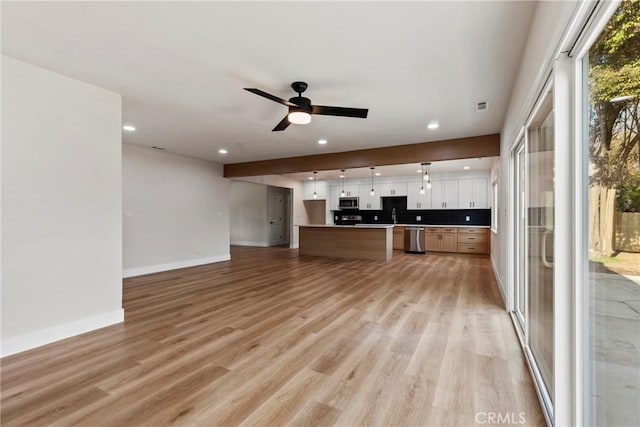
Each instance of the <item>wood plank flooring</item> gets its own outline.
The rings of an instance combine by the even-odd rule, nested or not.
[[[545,424],[510,318],[503,309],[488,257],[469,255],[408,255],[396,252],[391,262],[303,257],[286,248],[232,248],[232,261],[124,280],[125,323],[110,327],[1,359],[1,425],[162,426],[292,425],[301,426],[470,426],[487,420],[485,413],[501,413],[517,418],[522,411],[527,425]]]

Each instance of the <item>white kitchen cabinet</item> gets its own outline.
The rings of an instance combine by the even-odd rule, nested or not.
[[[308,180],[303,183],[304,200],[326,200],[327,192],[327,186],[325,181],[318,181]],[[314,199],[313,194],[315,190],[317,195]]]
[[[414,210],[431,209],[432,195],[432,189],[427,189],[425,181],[423,188],[421,183],[408,183],[407,188],[407,210]],[[424,190],[424,194],[420,194],[420,190],[422,187]]]
[[[466,179],[464,180],[459,180],[458,185],[458,208],[463,209],[486,209],[488,206],[488,179]]]
[[[359,189],[358,185],[345,185],[344,188],[345,196],[343,197],[358,197],[359,195]],[[342,188],[342,186],[339,186],[340,188],[339,194],[341,194]]]
[[[401,182],[399,183],[389,183],[380,185],[380,195],[384,197],[403,196],[407,196],[407,182]]]
[[[339,210],[339,199],[342,186],[333,185],[331,186],[330,187],[329,195],[330,201],[329,199],[330,210],[333,211]]]
[[[382,210],[381,204],[380,185],[374,185],[374,196],[370,196],[371,185],[363,185],[365,184],[359,186],[359,210]]]
[[[445,180],[443,181],[432,181],[432,186],[431,209],[458,209],[458,180]]]

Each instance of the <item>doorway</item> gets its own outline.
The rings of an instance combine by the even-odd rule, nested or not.
[[[268,230],[269,236],[268,238],[269,246],[275,246],[289,244],[288,221],[288,204],[288,192],[284,189],[275,189],[269,186],[268,197]]]

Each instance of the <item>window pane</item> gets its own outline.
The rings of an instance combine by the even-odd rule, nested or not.
[[[588,333],[587,380],[587,417],[590,425],[623,426],[640,425],[640,302],[640,160],[639,151],[640,109],[640,1],[622,1],[622,3],[590,50],[585,66],[588,77],[588,104],[585,127],[588,131],[589,171],[588,195],[589,277]]]

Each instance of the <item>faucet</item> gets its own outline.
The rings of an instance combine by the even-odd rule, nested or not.
[[[392,218],[393,224],[397,224],[397,220],[396,209],[395,207],[393,208],[392,209]]]

